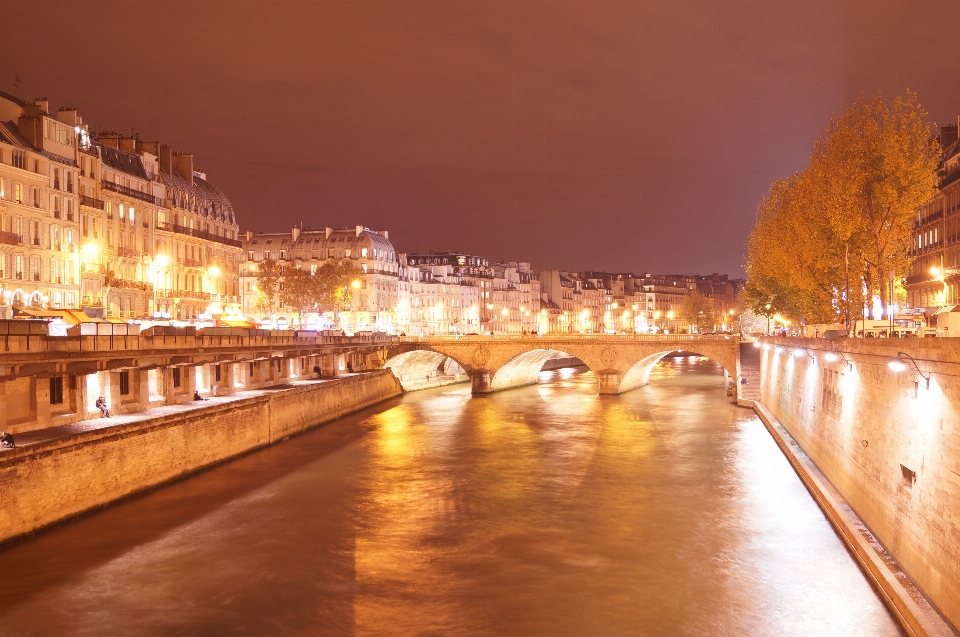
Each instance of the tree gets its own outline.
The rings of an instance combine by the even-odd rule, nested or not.
[[[886,305],[889,277],[905,273],[909,265],[908,251],[914,210],[934,196],[939,146],[932,137],[927,116],[911,92],[889,104],[879,96],[869,101],[862,97],[842,114],[832,120],[815,144],[809,167],[792,177],[774,182],[758,208],[757,221],[748,241],[745,269],[750,277],[744,295],[752,311],[761,315],[780,314],[809,322],[844,322],[847,326],[876,293]]]
[[[712,300],[706,297],[697,290],[693,289],[684,297],[679,309],[679,318],[684,321],[689,325],[695,326],[698,332],[702,332],[705,328],[714,326],[715,320],[715,314]]]
[[[283,283],[280,298],[284,305],[290,308],[297,317],[299,325],[303,326],[305,315],[316,308],[319,302],[321,295],[319,288],[318,277],[300,268],[288,268],[283,277]]]
[[[266,259],[260,263],[258,267],[256,288],[257,294],[256,303],[256,307],[262,314],[272,315],[275,310],[278,296],[281,286],[282,269],[274,260]]]
[[[350,305],[353,297],[353,283],[357,278],[357,274],[351,262],[347,260],[338,261],[328,260],[318,268],[315,275],[317,279],[317,300],[321,308],[328,308],[335,313]]]

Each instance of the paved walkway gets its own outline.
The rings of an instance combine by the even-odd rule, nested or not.
[[[329,383],[342,378],[359,374],[342,374],[335,378],[290,381],[282,384],[251,390],[238,391],[225,396],[209,397],[202,401],[193,401],[171,405],[166,405],[149,408],[145,410],[112,416],[108,418],[102,417],[16,434],[14,436],[17,448],[25,447],[81,433],[99,430],[146,421],[158,417],[200,410],[214,405],[225,404],[305,385]],[[10,449],[0,449],[1,453]]]

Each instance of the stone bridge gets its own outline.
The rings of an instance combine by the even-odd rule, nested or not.
[[[735,336],[709,335],[552,335],[548,336],[487,336],[403,338],[400,343],[390,346],[385,364],[398,378],[423,376],[443,366],[449,357],[470,376],[473,394],[485,394],[500,390],[536,383],[543,364],[550,358],[563,355],[578,358],[596,375],[600,394],[619,394],[647,384],[653,366],[667,354],[683,351],[701,355],[718,362],[734,380],[739,376],[739,341]]]

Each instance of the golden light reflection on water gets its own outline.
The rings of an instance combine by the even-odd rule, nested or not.
[[[563,370],[540,376],[543,384],[473,399],[465,386],[412,393],[386,407],[356,415],[106,511],[0,554],[8,597],[18,601],[0,607],[0,634],[134,634],[441,635],[899,635],[898,630],[790,467],[752,413],[727,404],[718,365],[696,358],[673,358],[656,366],[649,385],[620,396],[597,396],[593,374]],[[166,497],[177,521],[155,535],[129,539],[151,523],[150,515]],[[85,568],[64,569],[70,552],[110,555]],[[48,583],[18,593],[15,583],[38,571]],[[115,549],[98,548],[98,536]]]

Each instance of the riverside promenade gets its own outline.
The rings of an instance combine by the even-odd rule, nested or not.
[[[17,435],[17,447],[0,451],[0,486],[6,496],[0,501],[0,543],[7,542],[65,520],[275,442],[402,394],[402,387],[390,370],[376,370],[329,379],[299,380],[196,402],[159,406],[120,416],[80,421]]]

